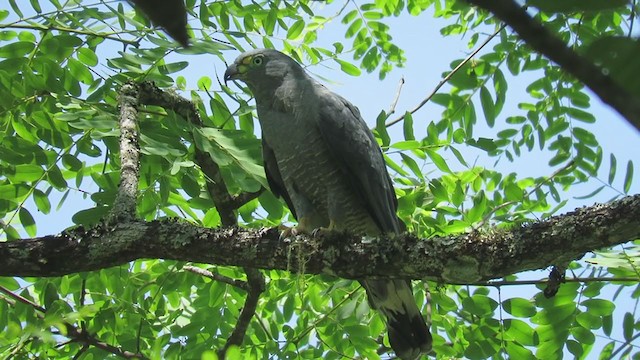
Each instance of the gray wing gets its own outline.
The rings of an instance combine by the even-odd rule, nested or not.
[[[262,150],[265,173],[271,192],[278,197],[282,197],[285,201],[294,218],[298,219],[293,204],[283,181],[274,152],[262,135]]]
[[[397,201],[381,150],[373,135],[360,115],[359,110],[344,98],[327,90],[322,84],[316,84],[316,90],[322,100],[318,126],[324,140],[334,160],[338,164],[353,190],[374,220],[382,232],[388,233],[392,232],[397,233],[402,231],[403,227],[396,215]]]

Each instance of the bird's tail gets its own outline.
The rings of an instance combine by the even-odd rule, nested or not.
[[[405,280],[362,280],[361,284],[366,288],[370,306],[378,310],[386,320],[390,344],[397,356],[404,360],[415,360],[422,354],[428,353],[431,349],[432,339],[429,329],[424,320],[413,296],[410,282]]]

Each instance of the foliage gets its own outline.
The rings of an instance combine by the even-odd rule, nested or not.
[[[602,183],[583,199],[610,188],[620,195],[630,193],[635,163],[619,164],[615,154],[606,154],[592,130],[601,120],[590,114],[591,100],[585,88],[497,23],[490,14],[474,10],[461,1],[383,0],[360,4],[348,1],[325,6],[312,1],[187,1],[193,42],[189,50],[178,47],[138,12],[119,1],[80,2],[32,0],[28,3],[9,0],[0,12],[0,170],[0,212],[7,242],[38,233],[33,211],[49,214],[55,209],[64,209],[77,225],[93,225],[111,209],[119,180],[117,90],[127,80],[153,80],[159,85],[192,96],[206,127],[198,129],[177,115],[154,106],[140,109],[142,163],[138,211],[140,218],[179,217],[206,227],[220,226],[220,217],[206,191],[206,179],[194,162],[194,147],[202,148],[218,164],[231,193],[255,192],[265,185],[251,99],[214,80],[209,70],[194,85],[187,82],[188,55],[208,54],[218,57],[254,46],[277,47],[308,65],[333,62],[349,75],[378,71],[380,78],[405,62],[405,54],[393,41],[387,18],[431,14],[449,21],[440,33],[458,41],[466,33],[470,49],[479,46],[482,32],[497,30],[493,47],[471,61],[452,59],[449,87],[430,98],[443,109],[438,120],[425,125],[418,112],[402,114],[403,139],[392,139],[388,131],[392,124],[391,114],[380,113],[375,130],[395,177],[401,217],[418,236],[455,233],[490,225],[507,226],[550,216],[566,204],[568,190],[596,178]],[[0,353],[3,358],[114,358],[106,350],[71,340],[67,324],[73,324],[102,341],[153,358],[215,359],[212,349],[221,349],[234,327],[245,299],[245,290],[183,270],[184,264],[151,259],[112,269],[48,279],[0,279]],[[584,263],[571,263],[571,271],[579,277],[615,277],[626,281],[565,283],[555,297],[546,300],[540,291],[527,298],[517,293],[503,299],[504,287],[432,285],[434,351],[439,357],[549,359],[565,356],[611,358],[640,353],[634,343],[640,335],[638,307],[639,288],[638,244],[630,244],[622,249],[606,249]],[[242,347],[229,350],[227,358],[377,358],[385,327],[380,317],[369,310],[363,291],[354,282],[323,276],[308,277],[268,271],[268,283]],[[573,2],[566,8],[532,0],[536,18],[580,53],[611,67],[616,79],[640,79],[637,67],[619,67],[619,60],[601,56],[603,51],[631,54],[635,43],[625,37],[637,15],[626,1],[602,9],[597,1]],[[513,162],[536,150],[549,155],[549,173],[527,178],[470,164],[464,155],[472,150],[499,163]],[[287,209],[267,191],[238,210],[244,226],[275,226],[291,220]],[[534,78],[526,88],[531,100],[519,104],[519,112],[503,114],[511,79],[526,74]],[[345,26],[345,34],[328,48],[317,46],[320,33],[331,26]],[[82,193],[96,205],[80,210],[67,201],[69,193]],[[213,272],[230,278],[245,279],[241,269],[218,267]],[[415,294],[420,304],[425,304],[425,285],[416,283]],[[638,92],[637,83],[628,82],[629,91]],[[515,275],[505,281],[518,283]]]

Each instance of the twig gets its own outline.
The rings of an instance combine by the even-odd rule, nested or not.
[[[619,352],[621,351],[628,346],[631,346],[635,343],[633,342],[639,338],[640,338],[640,333],[636,333],[634,336],[629,339],[624,343],[617,349],[611,353],[609,357],[606,359],[615,359]]]
[[[394,113],[395,113],[395,109],[401,93],[401,91],[405,82],[404,77],[401,77],[400,81],[399,82],[396,94],[392,103],[391,104],[389,109],[387,113],[387,116],[389,116]]]
[[[119,97],[120,119],[119,118],[120,138],[120,147],[121,177],[116,198],[109,216],[112,221],[116,220],[125,221],[135,218],[139,177],[140,158],[139,135],[137,128],[137,109],[139,105],[139,85],[129,82],[121,87]]]
[[[586,85],[606,103],[611,106],[639,131],[640,129],[640,102],[638,98],[621,86],[592,62],[576,53],[561,40],[550,32],[540,23],[531,17],[517,2],[510,0],[467,0],[467,2],[482,8],[492,13],[515,31],[532,48],[556,63],[564,70]]]
[[[417,106],[412,109],[407,112],[413,114],[423,107],[439,90],[442,86],[448,82],[451,78],[454,75],[494,38],[496,36],[506,27],[506,25],[502,25],[491,35],[476,49],[459,64],[448,74],[442,79],[427,97],[420,102]],[[389,127],[403,120],[405,115],[403,115],[385,124],[386,127]]]
[[[529,196],[535,192],[548,182],[553,179],[558,175],[571,167],[575,164],[575,159],[571,159],[566,165],[561,168],[557,170],[550,176],[542,181],[526,194],[526,196]],[[488,222],[492,215],[503,208],[518,202],[514,201],[507,201],[492,209],[489,213],[484,216],[482,220],[478,225],[474,226],[474,229],[478,229],[484,226]]]
[[[235,209],[239,208],[250,201],[258,197],[266,190],[263,186],[261,189],[255,192],[248,193],[248,192],[241,193],[233,197],[232,199]]]
[[[214,273],[208,270],[193,266],[184,266],[183,269],[190,272],[212,279],[212,280],[220,282],[248,291],[250,290],[249,284],[247,282],[231,278],[220,274]]]
[[[222,349],[217,352],[220,359],[224,359],[226,352],[231,345],[240,346],[243,341],[250,322],[255,314],[260,295],[265,289],[265,280],[261,273],[257,270],[248,268],[246,271],[249,288],[246,300],[239,316],[235,327]]]
[[[93,36],[123,43],[127,45],[132,45],[136,47],[140,46],[140,41],[127,40],[107,34],[70,28],[60,26],[52,25],[43,25],[41,24],[33,25],[13,24],[3,25],[0,25],[0,29],[11,28],[34,30],[44,31],[48,31],[55,30],[61,32],[78,34],[82,35]]]
[[[0,292],[3,293],[16,301],[20,302],[29,306],[42,313],[46,313],[46,309],[45,308],[41,306],[36,304],[30,300],[23,297],[19,295],[14,293],[8,289],[2,286],[0,286]]]

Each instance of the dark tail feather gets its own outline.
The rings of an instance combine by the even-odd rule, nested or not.
[[[390,344],[397,356],[404,360],[415,360],[422,354],[428,353],[431,349],[432,339],[429,329],[426,324],[414,299],[409,280],[362,280],[361,283],[366,289],[370,305],[381,313],[386,320]]]

